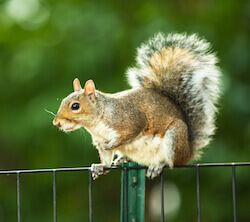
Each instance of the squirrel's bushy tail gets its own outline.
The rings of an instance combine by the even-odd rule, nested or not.
[[[211,45],[205,40],[200,38],[195,34],[188,36],[185,34],[171,34],[167,36],[159,33],[138,49],[137,59],[137,64],[135,68],[130,68],[127,73],[130,84],[134,87],[142,87],[151,88],[159,91],[173,100],[180,106],[186,117],[189,131],[191,146],[197,151],[201,148],[207,145],[210,141],[210,136],[213,135],[215,128],[215,117],[216,109],[215,105],[218,99],[220,92],[219,88],[220,76],[220,71],[216,65],[217,61],[215,54],[211,53]]]

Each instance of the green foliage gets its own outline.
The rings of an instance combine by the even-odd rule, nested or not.
[[[130,1],[34,0],[0,0],[0,165],[0,169],[25,169],[88,166],[93,162],[99,162],[97,152],[91,144],[91,138],[87,132],[79,130],[68,135],[58,131],[52,124],[53,116],[47,113],[45,109],[56,112],[62,98],[72,91],[72,80],[77,76],[83,83],[90,78],[94,80],[98,89],[108,92],[116,92],[128,88],[123,74],[129,65],[134,63],[135,50],[141,43],[157,32],[177,32],[198,33],[210,41],[218,54],[223,74],[223,96],[220,102],[220,112],[218,116],[218,130],[214,141],[205,152],[201,162],[217,162],[250,161],[250,111],[249,62],[250,56],[249,16],[250,2],[233,0],[209,1]],[[206,169],[202,174],[202,215],[204,221],[232,221],[232,197],[230,191],[230,182],[231,176],[226,169],[214,170]],[[88,221],[88,173],[58,175],[58,216],[61,221]],[[27,175],[21,177],[22,199],[22,216],[24,221],[52,221],[53,216],[52,197],[52,175]],[[119,221],[120,172],[112,172],[94,183],[94,221]],[[168,178],[175,182],[183,198],[180,212],[174,221],[196,221],[194,181],[196,174],[188,171],[173,170]],[[16,221],[16,202],[16,181],[14,176],[0,176],[0,221]],[[248,210],[250,195],[248,187],[250,172],[237,167],[237,187],[239,210],[238,215],[240,221],[250,221],[250,216]],[[148,182],[149,189],[157,180]],[[147,221],[153,221],[148,214]]]

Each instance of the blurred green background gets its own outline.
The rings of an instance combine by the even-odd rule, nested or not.
[[[250,161],[250,104],[249,100],[250,90],[249,82],[250,46],[250,1],[245,0],[201,0],[151,1],[37,0],[0,0],[0,169],[28,169],[87,166],[94,162],[99,162],[98,153],[91,143],[90,135],[85,131],[78,130],[69,134],[62,133],[52,125],[53,116],[47,113],[45,109],[56,112],[62,99],[72,91],[72,82],[75,77],[79,78],[83,84],[88,79],[93,79],[98,89],[107,92],[116,92],[129,88],[124,75],[127,67],[133,65],[136,49],[141,43],[160,30],[165,33],[176,32],[198,33],[212,43],[214,49],[218,54],[223,75],[223,96],[220,102],[220,110],[217,123],[218,129],[213,143],[206,149],[200,162],[233,162]],[[233,211],[231,185],[231,168],[201,169],[201,209],[202,221],[228,222],[233,220]],[[175,169],[170,171],[165,170],[167,221],[197,221],[196,192],[196,169]],[[58,173],[58,222],[75,221],[88,221],[88,172],[75,172],[73,173]],[[52,188],[52,174],[21,175],[21,187],[22,221],[35,222],[53,221]],[[94,221],[119,221],[120,181],[120,172],[114,171],[93,183],[93,201]],[[16,176],[0,175],[0,222],[17,221],[16,204]],[[237,208],[238,220],[243,222],[250,221],[250,188],[250,167],[236,167]],[[146,221],[159,221],[159,178],[147,182],[146,203]]]

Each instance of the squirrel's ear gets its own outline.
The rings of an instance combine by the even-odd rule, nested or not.
[[[88,80],[85,84],[84,90],[84,94],[86,95],[95,94],[95,86],[93,81],[92,80]]]
[[[82,90],[82,88],[80,84],[80,82],[78,78],[75,78],[73,82],[74,91],[78,91]]]
[[[92,80],[88,80],[85,84],[84,91],[84,93],[87,97],[88,95],[89,100],[94,104],[96,103],[95,90],[95,86],[93,81]]]

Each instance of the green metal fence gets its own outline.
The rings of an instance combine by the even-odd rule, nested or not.
[[[105,168],[108,170],[122,170],[121,179],[121,205],[120,222],[141,222],[145,221],[145,172],[147,168],[145,166],[141,166],[135,163],[127,163],[120,167]],[[57,222],[57,183],[56,176],[58,172],[89,171],[89,221],[93,222],[92,186],[91,167],[80,167],[76,168],[68,168],[48,169],[26,170],[10,170],[0,171],[0,175],[16,175],[16,180],[17,184],[16,188],[17,192],[17,221],[22,222],[22,208],[21,193],[22,189],[20,179],[23,174],[28,174],[51,173],[53,177],[53,222]],[[236,204],[237,200],[236,185],[236,177],[235,172],[237,167],[250,166],[250,162],[244,163],[223,163],[203,164],[180,166],[175,168],[196,168],[197,199],[197,221],[200,222],[202,218],[200,195],[200,168],[228,167],[232,168],[232,181],[233,217],[233,221],[237,222],[237,208]],[[161,222],[165,221],[164,214],[164,183],[163,172],[161,175]]]

